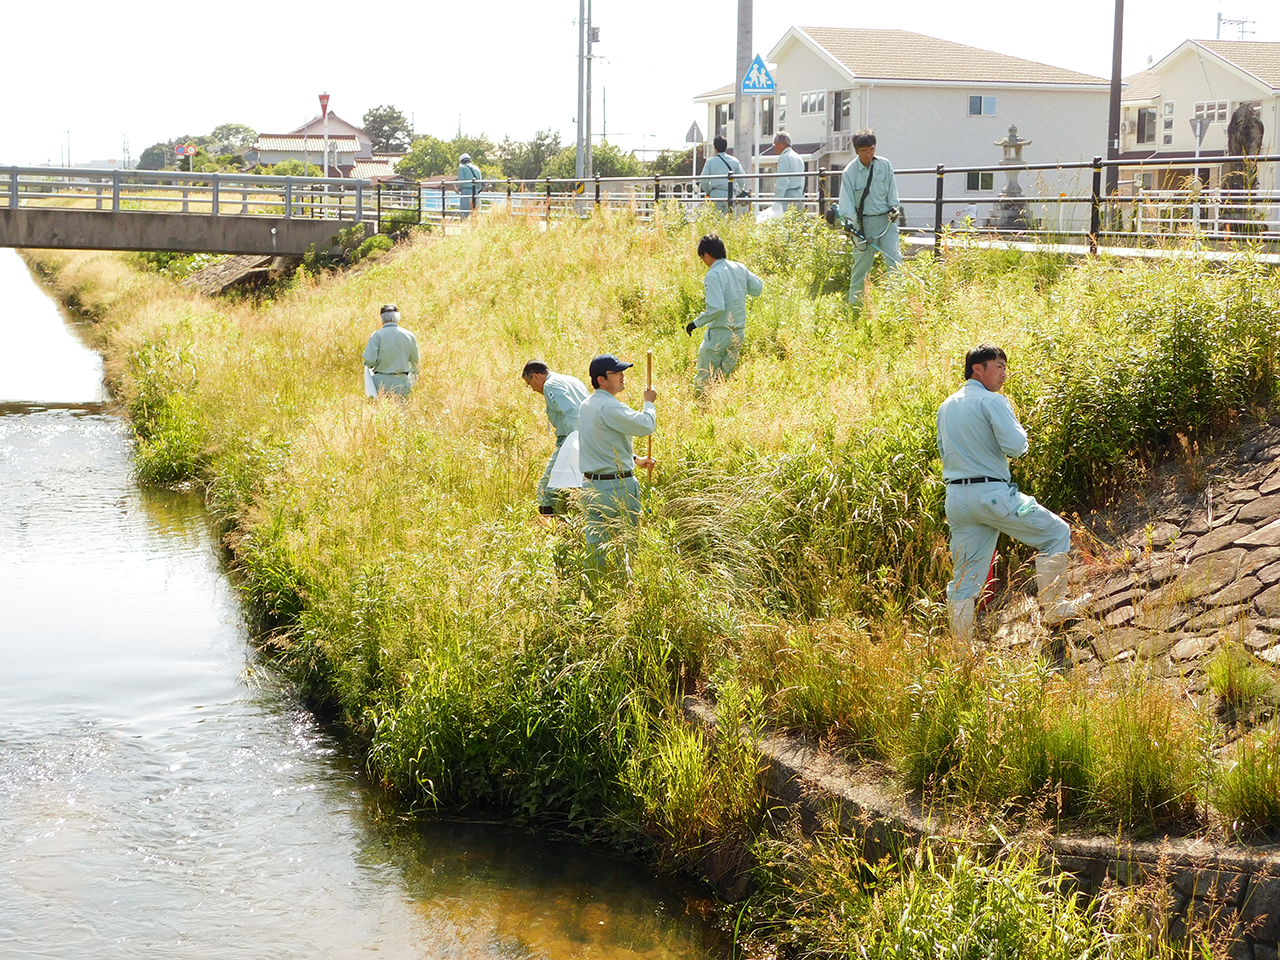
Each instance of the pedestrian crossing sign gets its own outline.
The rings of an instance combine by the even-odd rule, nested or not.
[[[742,82],[741,89],[743,95],[756,95],[771,94],[775,92],[775,83],[760,55],[757,55]]]

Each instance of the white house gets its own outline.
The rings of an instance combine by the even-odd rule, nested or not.
[[[1141,190],[1175,189],[1194,176],[1205,186],[1215,187],[1221,182],[1222,164],[1214,159],[1225,155],[1229,119],[1243,101],[1255,104],[1265,129],[1261,154],[1275,154],[1280,141],[1280,42],[1188,40],[1144,72],[1126,78],[1122,97],[1121,158],[1134,164],[1121,169],[1121,192],[1129,195]],[[1200,117],[1209,123],[1198,153],[1206,162],[1192,167],[1170,167],[1161,160],[1196,157],[1197,145],[1192,122]],[[1277,183],[1275,165],[1262,165],[1259,170],[1259,189],[1275,190]]]
[[[321,166],[325,143],[323,135],[297,133],[281,134],[262,133],[246,157],[247,162],[271,165],[290,159],[303,160],[318,167]],[[336,135],[331,131],[329,139],[329,158],[328,177],[349,177],[353,173],[360,147],[359,141],[353,136]]]
[[[1004,154],[995,144],[1016,124],[1019,136],[1032,141],[1022,157],[1028,163],[1087,161],[1106,150],[1109,84],[1105,79],[907,31],[857,28],[791,27],[767,55],[777,91],[774,97],[759,99],[757,119],[759,172],[767,172],[774,161],[771,140],[775,129],[790,133],[795,151],[807,157],[807,169],[841,169],[853,158],[851,135],[862,126],[875,129],[879,152],[899,170],[918,169],[928,172],[898,178],[902,197],[932,201],[936,185],[935,165],[970,166],[997,164]],[[991,173],[972,172],[946,176],[944,194],[977,202],[981,221],[1006,180]],[[1089,171],[1022,174],[1021,183],[1028,196],[1088,193]],[[706,104],[709,136],[724,135],[732,142],[733,85],[696,96],[695,102]],[[932,218],[932,210],[920,204],[907,204],[908,217],[916,223]],[[951,204],[946,215],[953,215],[961,204]]]

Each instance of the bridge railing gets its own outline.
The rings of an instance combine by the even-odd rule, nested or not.
[[[359,223],[371,219],[372,187],[370,181],[335,178],[296,177],[227,173],[190,173],[163,171],[121,170],[94,171],[78,168],[0,167],[0,206],[15,209],[27,207],[90,209],[110,212],[133,211],[175,213],[211,216],[257,216],[277,218],[329,219]]]

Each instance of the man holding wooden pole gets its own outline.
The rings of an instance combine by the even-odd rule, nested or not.
[[[594,393],[578,408],[579,462],[584,478],[582,496],[589,567],[599,574],[613,569],[629,575],[626,540],[640,517],[639,485],[634,475],[636,468],[651,470],[655,463],[652,456],[638,457],[633,453],[632,438],[652,435],[656,427],[656,393],[650,382],[643,394],[643,409],[637,412],[616,398],[625,388],[625,371],[634,365],[610,354],[594,357],[589,366],[589,381]],[[616,546],[610,543],[622,533]]]

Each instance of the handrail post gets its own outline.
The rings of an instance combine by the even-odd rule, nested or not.
[[[417,208],[417,215],[416,219],[419,226],[422,224],[422,215],[423,211],[422,196],[422,191],[419,189],[415,189],[415,193]]]
[[[1100,205],[1102,185],[1102,156],[1095,156],[1093,163],[1090,223],[1089,246],[1091,255],[1097,255],[1099,243],[1100,223]]]
[[[119,212],[120,208],[121,194],[121,183],[120,172],[117,168],[112,175],[112,183],[113,189],[112,208],[113,212]]]
[[[512,194],[513,190],[512,179],[509,175],[506,179],[506,193],[508,213],[510,213],[512,208]]]
[[[936,256],[941,254],[942,244],[944,185],[944,164],[938,162],[936,169],[935,216],[935,234],[934,251]]]
[[[380,181],[376,188],[376,229],[380,234],[382,227],[382,193],[383,187]]]
[[[10,173],[9,196],[9,207],[15,209],[19,206],[19,178],[18,169],[16,166],[11,168]]]
[[[734,175],[731,169],[728,172],[727,181],[726,212],[730,214],[734,213]]]
[[[293,219],[293,179],[289,176],[285,176],[285,219]]]
[[[356,186],[355,211],[354,221],[358,223],[363,222],[363,181],[357,181]],[[420,201],[419,203],[419,223],[420,221]]]
[[[215,172],[212,176],[211,201],[211,215],[215,217],[219,216],[220,194],[220,187],[219,174]]]
[[[661,200],[661,179],[660,175],[654,175],[654,199],[653,204],[654,214],[656,215],[659,209]]]
[[[441,180],[440,185],[441,207],[441,225],[443,230],[446,219],[446,185],[444,180]]]
[[[822,168],[818,168],[816,172],[817,180],[817,195],[818,213],[820,217],[825,217],[827,201],[825,176]]]
[[[594,176],[595,186],[595,206],[599,208],[601,201],[601,179],[600,174],[596,173]]]
[[[551,181],[549,177],[547,177],[545,183],[546,214],[545,217],[547,223],[550,223],[551,215]]]

